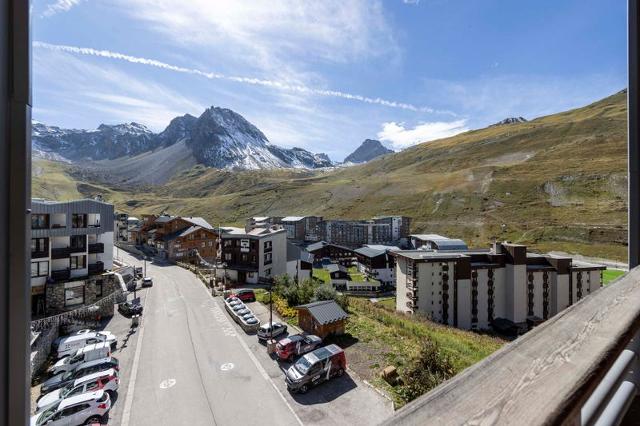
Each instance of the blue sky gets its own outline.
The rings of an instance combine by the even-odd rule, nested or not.
[[[74,128],[95,128],[102,123],[138,122],[160,132],[173,117],[187,113],[198,116],[211,105],[232,108],[260,128],[274,144],[327,153],[333,160],[340,161],[366,138],[376,138],[395,150],[469,129],[480,128],[509,116],[523,116],[529,119],[590,103],[626,87],[626,2],[622,0],[542,0],[519,2],[508,0],[343,0],[303,1],[267,0],[34,0],[32,9],[34,77],[34,119],[50,124]]]

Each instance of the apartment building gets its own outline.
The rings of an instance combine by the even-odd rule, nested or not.
[[[390,226],[391,234],[391,241],[400,241],[407,238],[410,232],[411,218],[404,216],[380,216],[372,218],[374,222],[380,224],[386,224]]]
[[[296,241],[318,241],[317,228],[317,224],[324,219],[320,216],[288,216],[280,219],[278,222],[287,232],[287,238]]]
[[[81,200],[66,202],[47,201],[33,198],[31,220],[31,288],[33,313],[37,315],[66,311],[95,301],[105,294],[103,273],[112,269],[113,265],[114,217],[113,205],[93,200]]]
[[[221,228],[221,243],[222,260],[225,265],[225,270],[228,277],[232,282],[254,284],[287,273],[287,244],[286,231],[277,225],[267,228],[256,228],[250,229],[227,227]]]
[[[320,239],[327,242],[354,248],[369,244],[378,244],[387,245],[397,243],[407,238],[409,234],[410,218],[401,216],[389,216],[387,217],[381,217],[370,220],[324,220],[318,223],[318,235]]]
[[[532,320],[546,320],[601,287],[603,266],[574,261],[572,258],[528,253],[526,246],[507,243],[496,243],[491,250],[436,250],[432,251],[418,250],[391,252],[396,260],[396,284],[397,290],[396,309],[401,312],[423,314],[437,322],[465,329],[488,329],[496,319],[505,319],[517,324]]]

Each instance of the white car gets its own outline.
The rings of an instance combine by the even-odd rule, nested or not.
[[[141,284],[141,287],[152,287],[153,285],[153,281],[151,277],[144,277]]]
[[[75,354],[64,357],[56,362],[53,366],[48,369],[49,373],[54,375],[59,373],[68,371],[73,369],[79,364],[97,359],[110,357],[111,353],[111,349],[110,342],[102,342],[88,345],[78,350]]]
[[[261,325],[257,332],[258,340],[268,340],[271,336],[275,337],[281,334],[286,333],[287,329],[287,325],[277,322],[267,323]]]
[[[43,425],[52,426],[63,426],[78,425],[94,423],[100,423],[111,407],[111,401],[108,393],[100,390],[94,392],[86,393],[64,399],[54,404],[50,407],[32,416],[30,422],[30,426],[39,426]]]
[[[58,359],[75,353],[79,349],[91,344],[102,342],[108,342],[113,349],[117,344],[117,337],[109,331],[101,331],[99,332],[89,332],[77,335],[68,336],[60,340],[57,349],[57,357]]]
[[[109,369],[100,372],[81,377],[61,388],[50,392],[41,396],[37,401],[36,411],[39,412],[45,410],[64,399],[90,392],[94,392],[100,390],[104,391],[109,394],[110,398],[117,392],[119,385],[119,378],[116,369]]]

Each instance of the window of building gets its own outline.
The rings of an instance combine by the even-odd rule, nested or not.
[[[77,305],[84,304],[85,296],[85,286],[83,282],[72,282],[65,284],[65,307]]]
[[[201,245],[202,248],[206,247],[206,242],[202,242]]]
[[[269,269],[265,269],[265,276],[269,277],[271,274],[271,268],[267,268]]]
[[[72,216],[72,228],[86,228],[87,226],[87,215],[85,214],[73,213]]]
[[[104,284],[103,280],[96,280],[95,285],[95,294],[97,298],[104,296],[103,295],[103,288]]]
[[[266,264],[270,264],[272,261],[272,253],[265,253],[264,256],[264,263]]]
[[[224,243],[224,247],[231,247],[232,245],[232,240],[225,240]]]
[[[48,276],[49,270],[49,262],[47,261],[41,261],[37,262],[31,262],[31,277],[37,277]]]
[[[70,259],[70,269],[74,270],[75,269],[82,269],[86,267],[86,256],[82,255],[80,256],[71,256]]]
[[[48,252],[48,239],[46,238],[32,238],[31,241],[31,252],[33,253]]]
[[[70,245],[72,248],[79,249],[84,249],[86,246],[86,236],[84,235],[74,235],[70,237]]]
[[[227,261],[231,261],[232,257],[232,254],[230,253],[225,253],[225,260]]]
[[[272,250],[272,241],[270,240],[264,242],[264,251],[268,251]]]
[[[34,229],[48,229],[49,227],[49,215],[47,214],[32,214],[31,217],[31,228]]]
[[[243,262],[247,262],[248,260],[248,255],[246,253],[242,253],[241,256],[241,261]]]

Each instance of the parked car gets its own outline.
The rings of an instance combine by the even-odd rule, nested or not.
[[[233,305],[232,306],[233,311],[237,312],[242,310],[246,309],[246,305],[243,304],[245,303],[241,303]]]
[[[57,348],[57,358],[61,358],[75,353],[77,350],[89,345],[102,342],[108,342],[112,348],[115,348],[117,344],[117,337],[108,331],[101,331],[99,332],[89,332],[78,335],[74,335],[66,337],[59,341]]]
[[[142,278],[143,276],[143,268],[141,267],[135,267],[135,278]]]
[[[265,323],[258,329],[257,334],[259,340],[266,340],[272,337],[275,337],[282,334],[287,332],[287,325],[277,322],[271,323]]]
[[[118,310],[122,315],[126,317],[130,317],[133,315],[141,315],[143,311],[143,307],[141,304],[130,301],[126,301],[118,305]]]
[[[30,426],[37,426],[45,425],[49,426],[66,426],[96,423],[101,423],[107,413],[111,407],[111,401],[108,393],[99,390],[95,392],[86,393],[64,399],[45,410],[38,413],[31,417]]]
[[[319,347],[322,342],[321,338],[315,335],[310,335],[299,334],[295,335],[289,336],[279,341],[276,346],[276,353],[281,360],[287,360],[291,361],[295,356],[302,355],[312,351]]]
[[[151,277],[144,277],[142,280],[141,287],[152,287],[153,285],[153,281]]]
[[[308,353],[302,357],[287,370],[285,375],[285,379],[288,389],[294,392],[306,393],[313,386],[337,376],[342,376],[346,368],[346,358],[343,349],[334,344],[331,344]]]
[[[239,299],[244,302],[254,302],[256,299],[254,291],[250,289],[238,289],[236,290],[235,290],[233,295]]]
[[[71,370],[79,364],[97,359],[109,357],[111,354],[111,347],[109,342],[101,342],[99,343],[91,344],[77,350],[77,352],[73,355],[65,357],[56,362],[49,370],[52,375]]]
[[[37,401],[36,411],[42,411],[67,398],[89,392],[93,392],[100,390],[107,392],[112,400],[115,393],[118,390],[119,384],[118,372],[114,369],[109,369],[79,378],[63,387],[52,391],[39,397]]]
[[[113,368],[117,371],[119,370],[119,361],[113,357],[109,357],[83,363],[77,366],[72,370],[58,374],[50,378],[43,383],[41,389],[41,393],[47,393],[60,388],[77,379],[98,372]]]

